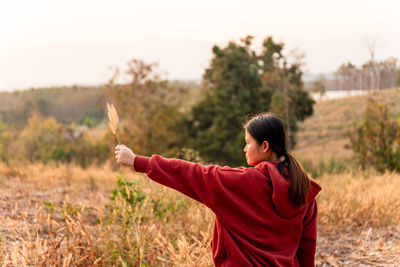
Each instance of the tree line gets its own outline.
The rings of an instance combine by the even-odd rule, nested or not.
[[[243,125],[249,115],[253,115],[263,112],[273,112],[279,114],[286,123],[291,148],[296,142],[297,124],[313,113],[313,101],[308,92],[304,91],[303,74],[300,62],[290,61],[283,51],[284,44],[275,42],[272,37],[264,38],[260,52],[256,52],[252,47],[253,38],[247,35],[238,42],[232,41],[225,47],[213,46],[212,51],[213,55],[209,65],[205,70],[201,84],[185,82],[170,81],[157,70],[157,64],[149,63],[136,59],[129,61],[124,72],[117,70],[108,83],[98,88],[83,88],[75,87],[59,89],[47,89],[3,94],[0,100],[5,105],[0,105],[0,159],[7,157],[10,162],[9,151],[18,147],[19,155],[30,161],[47,161],[51,160],[76,161],[79,154],[90,155],[80,161],[82,166],[93,162],[92,158],[106,159],[115,141],[105,128],[102,137],[94,142],[90,134],[75,135],[76,125],[85,124],[92,128],[105,120],[105,101],[114,103],[121,118],[121,138],[123,143],[129,145],[139,154],[145,155],[158,154],[183,158],[192,157],[208,162],[237,166],[246,164],[243,156],[244,138]]]
[[[9,125],[21,128],[27,125],[28,120],[33,110],[45,117],[53,117],[58,121],[64,124],[74,123],[79,125],[84,124],[88,126],[94,126],[100,123],[104,116],[104,104],[106,97],[104,86],[94,87],[71,86],[69,87],[62,87],[31,89],[23,91],[5,92],[0,92],[0,121]]]
[[[399,77],[400,69],[397,65],[397,58],[392,57],[382,61],[368,61],[361,66],[357,67],[351,63],[343,64],[339,67],[335,74],[335,78],[336,88],[340,90],[376,90],[388,88],[393,88],[399,84]]]
[[[323,94],[327,90],[376,90],[392,88],[400,85],[400,68],[398,65],[398,58],[391,57],[383,61],[369,60],[360,66],[357,66],[350,62],[344,63],[340,65],[331,78],[321,75],[307,86],[309,90]]]

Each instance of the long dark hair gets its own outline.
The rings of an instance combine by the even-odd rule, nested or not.
[[[284,157],[284,160],[277,164],[277,169],[282,175],[290,181],[289,195],[291,200],[297,207],[304,206],[306,203],[310,185],[310,181],[302,166],[286,149],[286,132],[282,121],[277,115],[266,113],[263,114],[257,115],[248,120],[244,126],[245,129],[257,142],[260,146],[266,140],[269,144],[270,148],[277,154],[278,158]]]

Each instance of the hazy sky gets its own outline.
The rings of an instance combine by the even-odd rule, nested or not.
[[[365,41],[376,39],[376,59],[382,60],[392,56],[400,59],[400,22],[399,18],[400,0],[341,0],[329,1],[313,0],[247,1],[223,0],[182,1],[174,0],[161,1],[83,0],[0,0],[0,90],[9,90],[43,86],[83,84],[92,85],[104,83],[112,74],[110,67],[120,66],[122,70],[127,61],[132,58],[142,59],[148,62],[159,62],[159,71],[168,73],[169,79],[200,79],[212,56],[211,49],[214,44],[225,46],[231,39],[236,41],[249,34],[255,36],[254,48],[260,47],[262,39],[270,35],[277,41],[283,41],[287,51],[296,48],[305,53],[306,70],[310,73],[329,72],[334,71],[341,63],[350,61],[356,64],[364,63],[369,57]]]

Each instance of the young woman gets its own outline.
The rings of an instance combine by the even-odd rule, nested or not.
[[[263,114],[254,117],[244,125],[246,144],[244,150],[248,164],[254,168],[238,168],[222,167],[214,165],[206,166],[175,159],[166,159],[155,154],[151,158],[135,155],[128,147],[121,145],[116,147],[115,155],[118,163],[128,166],[133,166],[134,170],[146,173],[149,178],[159,183],[174,189],[204,204],[212,210],[216,215],[212,245],[213,260],[216,266],[314,266],[316,242],[317,208],[315,197],[321,189],[319,185],[310,180],[298,161],[285,149],[285,142],[286,138],[283,124],[279,117],[271,114]]]

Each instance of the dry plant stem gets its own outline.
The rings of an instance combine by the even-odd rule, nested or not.
[[[118,127],[116,130],[116,137],[118,145],[121,145],[121,143],[118,132]]]

